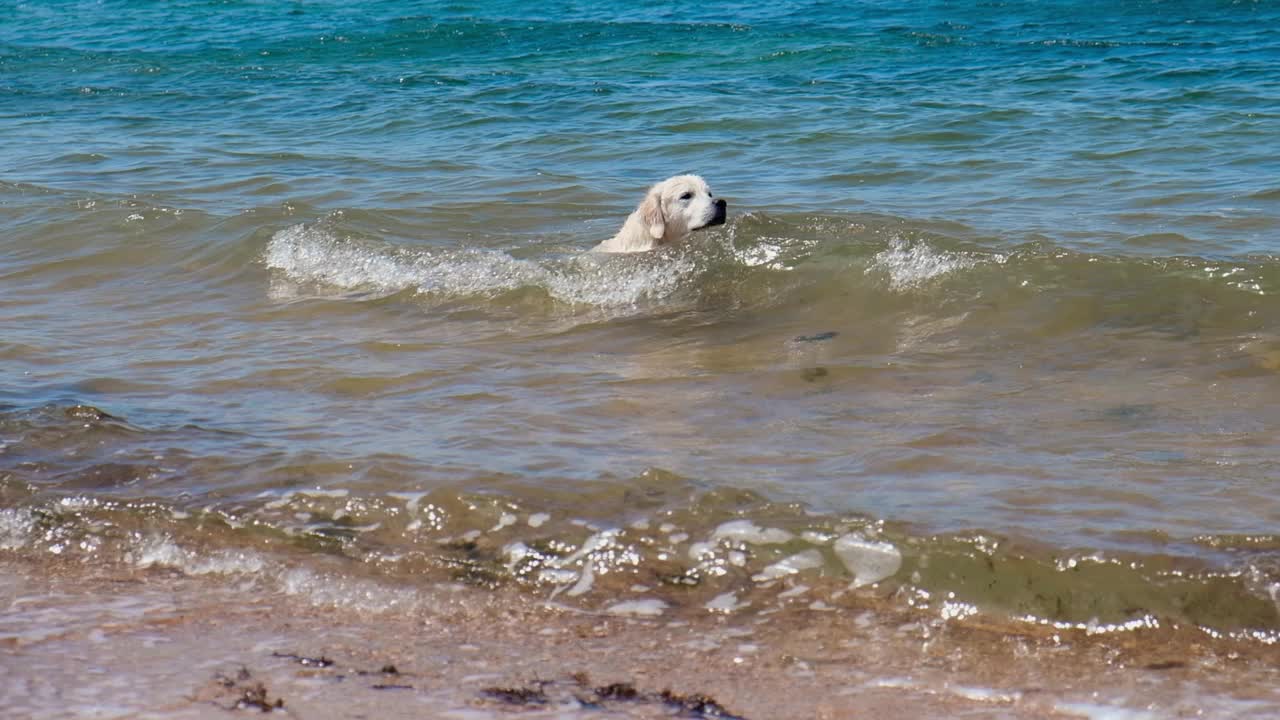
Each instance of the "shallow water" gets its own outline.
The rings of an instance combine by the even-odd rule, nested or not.
[[[272,583],[283,567],[413,583],[422,578],[527,588],[533,597],[646,612],[684,605],[747,611],[746,596],[815,582],[894,592],[900,604],[958,618],[976,613],[1091,630],[1177,624],[1255,644],[1280,638],[1275,385],[1280,365],[1279,155],[1280,18],[1269,4],[1137,3],[1102,11],[1070,3],[825,7],[783,2],[754,10],[702,4],[686,11],[505,5],[306,4],[18,5],[0,37],[0,295],[0,502],[0,548],[23,555],[242,575]],[[614,231],[651,182],[692,169],[729,200],[730,221],[683,246],[634,257],[583,253]]]

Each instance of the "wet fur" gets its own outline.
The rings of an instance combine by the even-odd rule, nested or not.
[[[693,231],[724,222],[727,205],[724,200],[715,199],[708,185],[701,177],[694,175],[682,175],[670,178],[652,186],[637,208],[627,219],[614,237],[599,244],[594,250],[604,252],[636,252],[649,250],[681,241]]]

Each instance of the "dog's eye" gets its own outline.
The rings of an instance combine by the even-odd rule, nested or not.
[[[693,198],[693,192],[684,192],[680,197],[681,200],[689,200]]]

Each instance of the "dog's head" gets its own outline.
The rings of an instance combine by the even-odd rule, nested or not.
[[[726,219],[727,204],[725,200],[715,198],[706,182],[697,175],[681,175],[664,180],[651,188],[639,208],[640,217],[649,234],[658,245],[676,242],[695,230],[724,223]]]

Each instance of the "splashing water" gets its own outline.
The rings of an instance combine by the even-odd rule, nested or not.
[[[450,249],[394,246],[383,242],[345,236],[321,223],[314,225],[299,224],[277,232],[268,244],[263,257],[267,267],[280,272],[287,283],[274,288],[278,298],[297,294],[297,285],[319,285],[346,291],[366,292],[381,296],[407,291],[441,299],[476,298],[487,299],[524,289],[538,289],[560,303],[608,308],[623,308],[669,299],[688,286],[704,267],[691,252],[664,253],[661,257],[617,256],[587,254],[567,257],[546,257],[536,261],[516,258],[499,250],[475,247]]]

